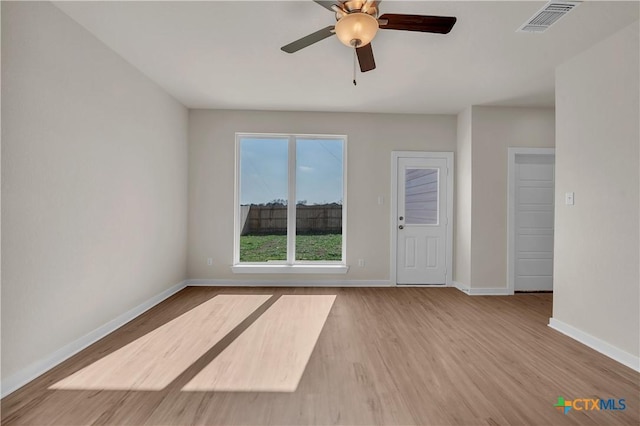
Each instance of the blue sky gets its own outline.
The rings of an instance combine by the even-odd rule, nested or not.
[[[287,199],[288,139],[242,138],[240,148],[241,166],[241,204],[255,204],[268,203],[274,199]],[[309,205],[342,201],[342,163],[343,141],[330,139],[304,139],[298,138],[296,149],[296,183],[297,201],[306,200]]]

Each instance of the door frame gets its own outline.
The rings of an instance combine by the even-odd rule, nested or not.
[[[516,156],[537,155],[553,155],[555,158],[555,148],[534,148],[508,147],[508,170],[507,213],[507,286],[508,294],[513,295],[515,292],[515,227],[515,189],[515,180]]]
[[[446,159],[446,176],[447,194],[446,205],[447,213],[445,218],[446,222],[446,247],[445,251],[446,261],[446,268],[445,287],[451,287],[453,282],[452,278],[453,262],[453,197],[454,188],[453,184],[454,168],[454,152],[402,151],[391,151],[391,200],[390,204],[391,212],[391,246],[390,281],[393,286],[398,286],[397,281],[397,237],[398,231],[397,227],[398,219],[397,215],[398,201],[397,193],[398,183],[398,159],[405,158]],[[417,287],[444,287],[441,285],[413,285]],[[402,285],[402,287],[411,287],[412,285]]]

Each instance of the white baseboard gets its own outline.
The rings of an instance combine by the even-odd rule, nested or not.
[[[464,293],[471,296],[503,296],[512,294],[508,288],[471,288],[462,283],[453,280],[453,286]]]
[[[444,284],[393,284],[390,286],[401,288],[450,288],[451,286]]]
[[[554,318],[550,318],[548,326],[595,350],[620,363],[639,372],[640,372],[640,357],[634,355],[620,349],[600,339],[561,321]]]
[[[389,280],[273,280],[239,279],[192,279],[186,281],[186,286],[220,286],[243,287],[393,287],[394,285]]]
[[[508,288],[468,288],[468,294],[474,296],[472,295],[485,296],[503,296],[512,295]]]
[[[34,363],[4,379],[1,384],[0,397],[5,397],[64,361],[89,346],[122,326],[171,296],[186,287],[186,280],[164,291],[89,333],[70,343],[59,349],[48,356]]]
[[[469,287],[462,283],[455,281],[452,282],[453,287],[454,287],[463,292],[466,294],[469,294]]]

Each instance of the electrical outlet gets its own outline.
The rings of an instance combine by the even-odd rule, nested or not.
[[[365,265],[365,260],[363,259],[358,259],[358,266],[360,267],[364,267]]]
[[[213,259],[211,258],[207,258],[207,264],[208,266],[212,266],[213,264]]]

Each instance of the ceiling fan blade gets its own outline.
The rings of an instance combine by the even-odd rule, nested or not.
[[[356,51],[361,72],[366,72],[372,70],[376,68],[375,62],[372,49],[371,42],[366,45],[361,47],[356,48]]]
[[[324,28],[306,36],[299,39],[285,46],[281,47],[281,50],[287,53],[293,53],[329,37],[334,34],[334,26],[332,25]]]
[[[336,5],[340,5],[340,2],[338,1],[331,1],[317,0],[313,0],[314,2],[323,7],[331,11],[334,11],[333,6]]]
[[[379,17],[379,21],[388,21],[384,24],[380,24],[378,28],[385,29],[399,30],[436,33],[445,34],[449,33],[456,22],[458,18],[454,17],[418,15],[393,14],[385,14]]]

